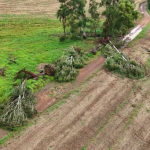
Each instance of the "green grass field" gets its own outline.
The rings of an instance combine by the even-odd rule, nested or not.
[[[13,85],[15,84],[14,79],[15,74],[21,69],[25,67],[28,71],[36,72],[36,66],[40,63],[44,62],[47,63],[51,63],[60,56],[64,54],[67,48],[71,46],[76,46],[81,47],[84,51],[88,50],[93,46],[93,42],[89,40],[84,41],[80,40],[75,41],[69,40],[60,44],[58,35],[62,34],[63,32],[61,23],[57,20],[51,20],[48,18],[36,18],[25,16],[7,16],[9,15],[1,17],[3,18],[0,21],[0,68],[6,65],[5,77],[0,76],[0,104],[7,100],[12,90]],[[16,59],[17,64],[13,63],[8,63],[8,59],[11,54],[18,59]]]

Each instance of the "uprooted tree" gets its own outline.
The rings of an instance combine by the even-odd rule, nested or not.
[[[4,109],[1,116],[0,117],[0,125],[3,126],[7,127],[11,129],[14,129],[12,128],[17,127],[23,125],[27,120],[27,118],[32,118],[34,115],[36,111],[35,104],[36,106],[36,100],[30,89],[26,88],[26,80],[24,80],[19,86],[15,87],[10,97],[10,101],[9,99],[8,103]]]
[[[81,68],[84,66],[85,62],[84,57],[78,54],[78,53],[74,48],[73,46],[68,52],[69,53],[67,53],[55,62],[56,67],[55,74],[55,78],[56,80],[61,82],[74,80],[76,78],[77,74],[78,74],[76,69]]]
[[[126,55],[116,50],[115,47],[112,46],[112,48],[110,45],[106,45],[102,50],[103,55],[107,58],[106,61],[105,65],[109,70],[123,75],[130,78],[141,78],[145,76],[145,71],[144,67],[138,64],[134,61],[132,60]]]

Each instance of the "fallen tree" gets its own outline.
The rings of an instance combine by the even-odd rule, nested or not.
[[[16,61],[14,61],[18,58],[14,57],[16,58],[12,58],[12,54],[11,54],[8,59],[8,63],[11,62],[16,63]],[[6,64],[1,70],[0,68],[0,75],[4,77],[5,76],[4,72],[6,68]]]
[[[106,45],[102,50],[103,55],[107,58],[106,61],[105,65],[109,70],[123,75],[130,78],[141,78],[145,76],[145,71],[144,67],[138,64],[134,61],[130,59],[130,58],[119,51],[118,52],[116,48],[109,46],[111,45]]]
[[[27,120],[27,118],[32,118],[34,115],[36,111],[35,104],[36,106],[36,100],[30,89],[26,88],[26,80],[24,80],[19,86],[15,87],[10,97],[10,101],[9,99],[8,103],[4,109],[1,116],[0,117],[0,125],[3,126],[8,127],[10,129],[14,129],[16,127],[23,125]]]
[[[76,50],[75,50],[73,46],[65,55],[61,57],[57,60],[55,62],[56,69],[55,72],[55,79],[60,82],[67,82],[75,79],[77,75],[78,74],[76,69],[81,68],[85,65],[85,62],[84,57],[80,56]]]
[[[15,78],[16,79],[35,79],[39,76],[38,75],[30,71],[28,71],[24,68],[22,69],[16,73]]]

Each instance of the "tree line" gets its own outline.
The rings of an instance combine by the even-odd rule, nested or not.
[[[97,2],[96,0],[90,0],[88,11],[90,16],[87,16],[85,9],[87,2],[86,0],[58,0],[60,3],[60,7],[58,11],[57,12],[57,18],[61,21],[63,26],[64,34],[65,36],[66,31],[66,27],[70,27],[70,33],[74,35],[82,32],[83,38],[86,39],[86,30],[84,29],[88,28],[96,35],[97,29],[100,28],[102,29],[102,36],[105,37],[111,36],[112,37],[121,36],[127,33],[128,29],[132,28],[134,26],[134,22],[138,17],[138,11],[135,10],[135,7],[134,0],[101,0],[101,2]],[[104,10],[101,15],[98,10],[105,6],[105,10]],[[105,19],[102,19],[102,16],[105,16]]]

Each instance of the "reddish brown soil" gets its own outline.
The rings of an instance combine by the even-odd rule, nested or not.
[[[146,9],[147,5],[145,2],[141,7],[142,10],[141,11],[143,12],[144,16],[143,20],[141,21],[140,25],[142,28],[146,26],[150,21],[150,16],[147,11]]]
[[[9,133],[5,130],[3,129],[0,129],[0,139],[1,139],[6,135]]]
[[[36,95],[37,99],[37,105],[36,107],[39,113],[45,109],[50,106],[54,105],[58,100],[59,99],[53,98],[57,96],[57,97],[61,97],[62,96],[64,92],[68,92],[68,91],[73,89],[76,86],[83,81],[89,76],[99,69],[103,66],[105,62],[105,58],[101,56],[99,56],[98,59],[95,60],[90,63],[82,69],[80,71],[78,75],[75,83],[68,83],[63,85],[65,86],[58,86],[57,89],[55,88],[57,83],[55,84],[51,84],[46,86],[43,90],[39,91]]]

